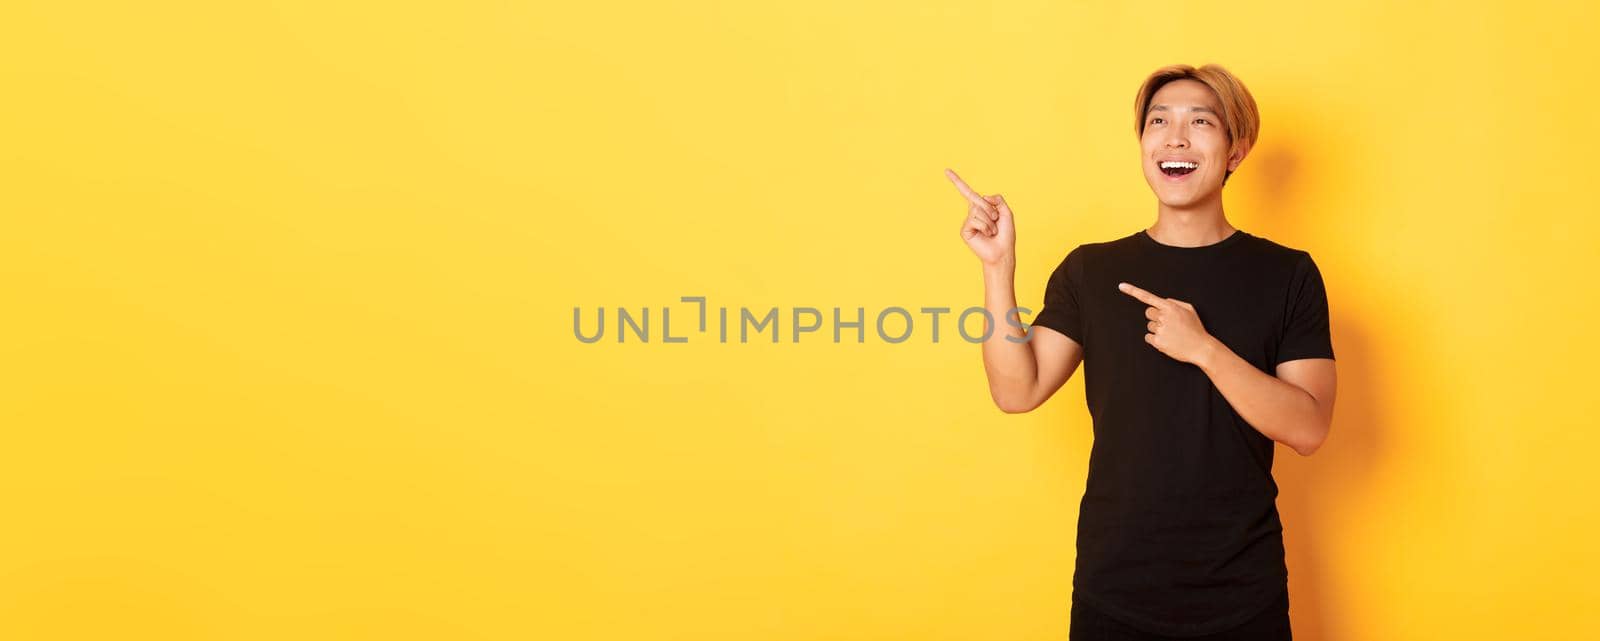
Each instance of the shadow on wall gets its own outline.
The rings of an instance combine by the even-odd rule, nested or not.
[[[1377,376],[1384,368],[1374,361],[1379,355],[1361,318],[1343,312],[1349,291],[1339,286],[1346,281],[1331,267],[1339,264],[1312,234],[1314,227],[1306,217],[1312,203],[1339,202],[1338,194],[1314,193],[1301,178],[1305,160],[1293,150],[1313,148],[1296,143],[1294,126],[1280,126],[1273,129],[1273,146],[1260,148],[1246,159],[1247,169],[1255,174],[1239,195],[1251,204],[1245,208],[1262,235],[1281,244],[1307,250],[1316,258],[1328,289],[1331,333],[1338,376],[1333,423],[1327,440],[1316,453],[1306,458],[1279,444],[1274,459],[1274,474],[1280,489],[1278,504],[1283,523],[1290,588],[1291,617],[1295,639],[1306,641],[1354,641],[1353,631],[1342,627],[1344,606],[1325,577],[1336,541],[1328,533],[1342,530],[1334,520],[1338,514],[1360,514],[1359,505],[1372,495],[1367,483],[1383,450],[1385,403]]]

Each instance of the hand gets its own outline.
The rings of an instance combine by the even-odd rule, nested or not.
[[[1009,262],[1014,264],[1015,242],[1015,231],[1012,213],[1008,205],[999,194],[985,197],[976,193],[951,170],[945,169],[946,175],[969,202],[969,208],[961,229],[962,238],[985,265],[999,265]]]
[[[1148,333],[1144,335],[1144,340],[1163,353],[1179,361],[1199,365],[1212,351],[1217,341],[1205,330],[1194,307],[1190,303],[1175,299],[1160,297],[1129,283],[1119,283],[1118,289],[1150,306],[1146,310]]]

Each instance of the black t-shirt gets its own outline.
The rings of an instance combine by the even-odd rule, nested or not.
[[[1207,332],[1262,371],[1272,375],[1280,362],[1308,358],[1333,358],[1325,286],[1309,253],[1237,230],[1210,246],[1184,247],[1160,244],[1143,230],[1118,240],[1083,244],[1070,251],[1048,280],[1043,308],[1031,324],[1056,330],[1083,345],[1085,392],[1094,434],[1085,492],[1080,507],[1073,596],[1103,613],[1155,634],[1189,636],[1219,632],[1241,624],[1273,603],[1288,587],[1281,524],[1276,505],[1277,485],[1271,474],[1275,442],[1243,420],[1199,367],[1171,358],[1146,342],[1148,305],[1116,288],[1119,281],[1192,304]]]

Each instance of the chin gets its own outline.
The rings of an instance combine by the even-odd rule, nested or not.
[[[1200,202],[1205,200],[1201,195],[1197,194],[1162,194],[1158,192],[1157,195],[1158,201],[1170,208],[1183,208]]]
[[[1172,208],[1180,208],[1197,202],[1203,200],[1196,194],[1185,191],[1180,193],[1176,190],[1170,191],[1152,187],[1152,192],[1160,203],[1165,206]]]
[[[1208,190],[1199,185],[1187,185],[1183,188],[1161,189],[1152,184],[1152,190],[1160,203],[1171,208],[1182,208],[1190,206],[1206,201],[1214,194],[1220,190],[1220,184]],[[1167,184],[1160,187],[1169,187]]]

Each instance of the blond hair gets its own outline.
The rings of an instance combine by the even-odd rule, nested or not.
[[[1197,68],[1183,63],[1161,67],[1147,77],[1137,92],[1135,105],[1136,133],[1141,140],[1151,99],[1163,85],[1176,80],[1191,79],[1208,86],[1217,97],[1220,104],[1220,118],[1228,135],[1230,155],[1242,142],[1252,147],[1259,136],[1260,118],[1257,106],[1250,92],[1238,78],[1220,65],[1207,64]],[[1224,183],[1232,172],[1225,172]]]

